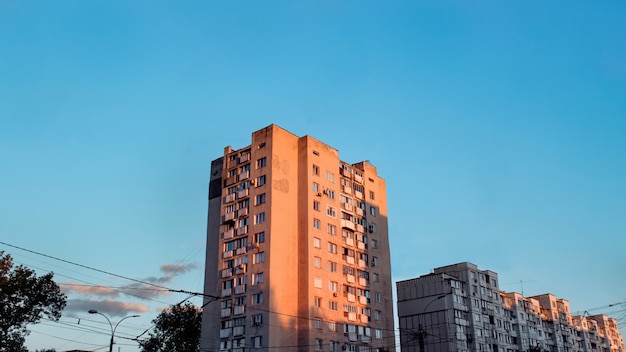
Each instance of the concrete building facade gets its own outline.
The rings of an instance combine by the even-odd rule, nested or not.
[[[394,333],[391,271],[387,225],[386,187],[376,168],[366,161],[352,164],[341,161],[337,150],[309,136],[299,137],[274,124],[253,133],[251,145],[238,149],[225,147],[223,156],[213,161],[211,165],[204,292],[207,296],[203,313],[201,351],[348,351],[377,352],[393,350]]]
[[[624,352],[624,344],[615,319],[602,315],[587,315],[577,316],[570,313],[568,301],[549,294],[527,297],[515,292],[504,292],[499,289],[499,281],[497,273],[487,270],[480,270],[475,264],[464,262],[434,269],[432,273],[413,279],[397,282],[397,304],[402,352],[473,352],[478,351],[501,352],[527,351],[534,352]]]

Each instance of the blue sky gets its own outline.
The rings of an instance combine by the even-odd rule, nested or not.
[[[126,277],[187,291],[202,291],[209,162],[220,156],[227,144],[239,149],[250,144],[250,133],[273,123],[301,136],[310,135],[338,149],[344,162],[371,161],[387,181],[393,277],[398,280],[419,276],[441,266],[467,260],[499,274],[502,289],[531,295],[549,292],[569,300],[573,311],[607,312],[619,319],[624,334],[624,310],[605,307],[626,300],[625,270],[626,182],[626,4],[620,1],[567,1],[254,1],[242,2],[88,1],[0,1],[0,241],[118,275],[112,276],[0,244],[17,262],[43,271],[54,271],[58,282],[82,284],[69,293],[74,309],[66,311],[61,327],[48,321],[34,327],[28,342],[31,348],[96,348],[108,345],[107,327],[101,316],[89,316],[85,311],[95,304],[115,320],[140,310],[141,318],[126,319],[117,331],[124,336],[136,336],[149,328],[159,309],[187,298],[186,294],[151,295],[145,299],[118,293],[114,288],[137,284]],[[121,351],[137,351],[135,342],[122,340]]]

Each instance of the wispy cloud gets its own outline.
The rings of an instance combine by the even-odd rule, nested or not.
[[[106,296],[115,297],[119,296],[120,292],[121,291],[108,287],[96,285],[96,286],[69,283],[67,284],[62,284],[62,291],[65,293],[74,292],[82,294],[98,296]]]
[[[67,302],[66,310],[76,312],[87,312],[93,309],[104,314],[114,316],[124,316],[133,313],[144,313],[150,310],[148,306],[137,303],[129,303],[111,299],[99,300],[73,299],[69,299]]]
[[[161,265],[160,270],[164,275],[158,276],[153,276],[137,280],[138,282],[116,287],[112,287],[97,285],[87,285],[75,283],[65,283],[61,285],[65,293],[74,293],[91,296],[100,297],[117,297],[123,294],[124,295],[142,299],[153,299],[159,296],[168,296],[171,292],[164,286],[170,283],[177,277],[197,268],[197,264],[191,263],[185,264],[179,263],[177,264],[165,264]]]
[[[179,264],[165,264],[161,265],[161,271],[171,276],[176,276],[187,272],[193,270],[197,268],[197,265],[193,263],[187,264],[177,263]]]

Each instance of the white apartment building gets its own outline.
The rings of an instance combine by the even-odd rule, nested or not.
[[[222,156],[211,162],[205,278],[205,305],[203,311],[201,351],[331,351],[378,352],[394,350],[394,325],[391,272],[387,224],[386,187],[376,168],[367,162],[350,164],[340,160],[337,150],[309,136],[299,137],[273,124],[253,133],[250,145],[237,149],[227,146]]]
[[[526,298],[515,292],[508,293],[499,290],[497,273],[487,270],[480,270],[472,263],[464,262],[434,269],[433,273],[416,278],[397,282],[397,304],[402,352],[476,352],[480,351],[501,352],[527,351],[534,352],[624,352],[624,344],[615,319],[602,315],[571,316],[568,300],[555,298],[551,293]]]

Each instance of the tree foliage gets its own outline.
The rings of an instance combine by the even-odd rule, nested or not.
[[[25,338],[29,332],[25,327],[29,324],[34,324],[44,317],[57,321],[61,317],[61,313],[66,304],[66,297],[60,290],[59,286],[54,282],[52,273],[37,277],[34,271],[23,266],[13,267],[13,261],[11,256],[0,250],[0,352],[15,352],[28,351],[24,346]]]
[[[184,304],[174,305],[163,311],[152,321],[155,325],[154,331],[149,334],[149,338],[141,343],[142,352],[197,352],[200,350],[201,316],[201,310],[189,302]]]

